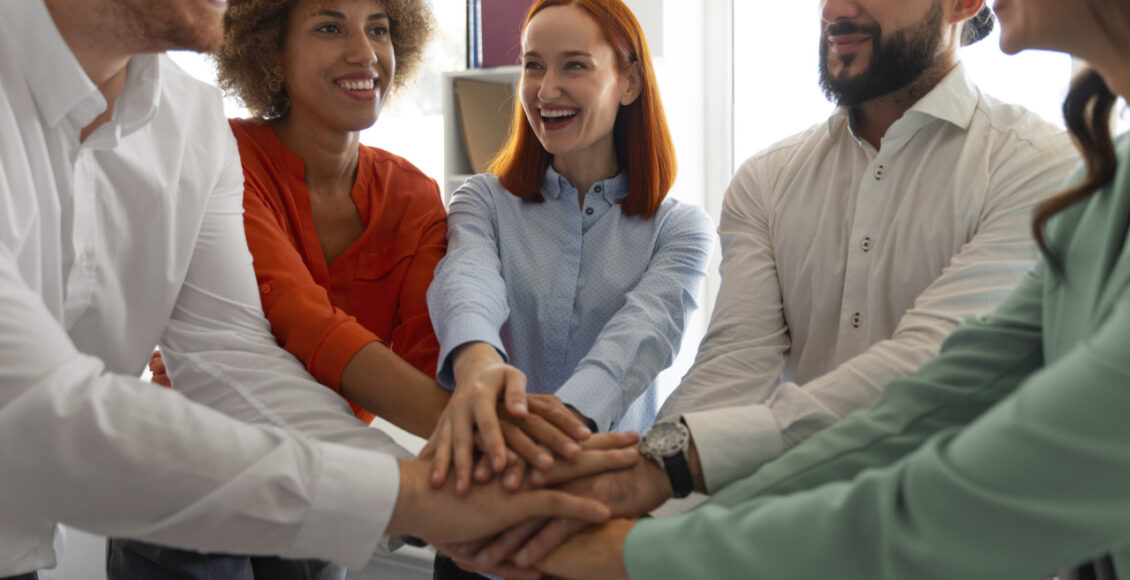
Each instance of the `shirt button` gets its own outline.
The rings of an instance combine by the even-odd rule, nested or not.
[[[261,285],[260,285],[259,289],[262,294],[267,295],[265,294],[270,294],[271,290],[271,287],[269,283],[265,283]]]
[[[594,187],[594,191],[597,193],[601,193],[602,191],[602,187],[601,185],[597,185]]]
[[[875,169],[873,173],[874,177],[877,181],[881,179],[884,174],[884,170],[885,166],[881,165]]]
[[[869,252],[872,247],[872,240],[868,235],[862,238],[860,243],[860,247],[863,252]]]
[[[851,323],[854,328],[859,328],[862,322],[862,318],[860,313],[854,313],[851,318]]]
[[[594,209],[591,207],[587,208],[586,208],[585,212],[587,215],[591,215],[594,213]]]

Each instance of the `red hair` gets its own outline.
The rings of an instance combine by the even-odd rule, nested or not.
[[[533,17],[543,9],[555,6],[577,6],[592,17],[612,47],[622,72],[634,64],[638,66],[641,81],[640,94],[632,103],[620,108],[613,128],[614,146],[619,166],[628,174],[629,194],[620,202],[625,215],[649,218],[655,213],[673,184],[676,172],[676,160],[646,40],[641,27],[630,9],[619,0],[537,0],[531,7],[523,25],[523,33]],[[542,202],[541,187],[552,158],[537,139],[525,116],[520,99],[515,99],[515,110],[507,143],[492,160],[489,170],[497,176],[501,185],[513,194],[529,201]]]

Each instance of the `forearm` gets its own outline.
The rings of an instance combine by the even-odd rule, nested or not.
[[[375,341],[367,344],[358,351],[346,366],[341,376],[341,395],[358,405],[412,434],[425,438],[430,436],[451,395],[449,391],[402,359],[384,345]]]

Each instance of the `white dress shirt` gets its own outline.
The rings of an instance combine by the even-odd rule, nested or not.
[[[342,398],[312,380],[296,360],[278,347],[263,316],[242,227],[242,174],[235,144],[222,111],[218,92],[181,72],[166,55],[134,57],[111,120],[80,144],[79,131],[106,109],[106,102],[67,48],[41,0],[4,1],[0,25],[0,495],[0,577],[54,566],[57,521],[104,535],[133,538],[204,551],[323,558],[354,567],[364,564],[382,539],[400,487],[395,455],[406,454],[384,434],[357,421]],[[158,341],[164,352],[178,393],[136,380]]]
[[[992,309],[1017,284],[1037,256],[1030,229],[1033,205],[1059,188],[1078,157],[1066,134],[1020,107],[1002,104],[978,91],[960,65],[888,129],[877,150],[854,133],[849,111],[841,108],[826,122],[768,148],[742,164],[725,196],[719,229],[723,251],[722,283],[710,326],[691,370],[660,411],[660,419],[684,415],[696,444],[709,492],[745,475],[852,411],[870,405],[889,381],[910,374],[937,353],[942,341],[964,318]]]

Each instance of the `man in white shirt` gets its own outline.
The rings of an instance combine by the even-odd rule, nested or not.
[[[407,454],[382,433],[355,420],[345,400],[312,380],[297,361],[277,346],[262,315],[242,225],[242,170],[217,92],[185,75],[161,51],[213,48],[220,39],[225,0],[0,0],[0,442],[0,578],[54,566],[58,522],[110,536],[134,538],[196,550],[325,559],[358,568],[392,537],[411,534],[434,542],[471,540],[536,515],[569,514],[596,521],[608,516],[604,506],[555,492],[506,493],[496,486],[479,486],[463,499],[429,485],[430,465]],[[178,393],[137,381],[155,343],[161,344]]]
[[[642,514],[672,496],[682,497],[693,489],[710,494],[743,477],[850,412],[870,405],[889,381],[909,374],[936,355],[944,338],[965,318],[991,310],[1011,291],[1038,256],[1029,228],[1034,204],[1057,191],[1078,157],[1066,134],[1030,112],[992,99],[973,86],[958,58],[959,46],[980,40],[991,31],[994,18],[983,0],[822,0],[821,87],[839,107],[829,120],[765,149],[742,164],[725,195],[720,223],[722,283],[709,327],[692,369],[661,409],[657,426],[643,439],[643,450],[660,461],[645,461],[626,473],[572,484],[572,489],[605,498],[621,513]],[[543,531],[522,556],[532,561],[576,526],[558,524]]]

